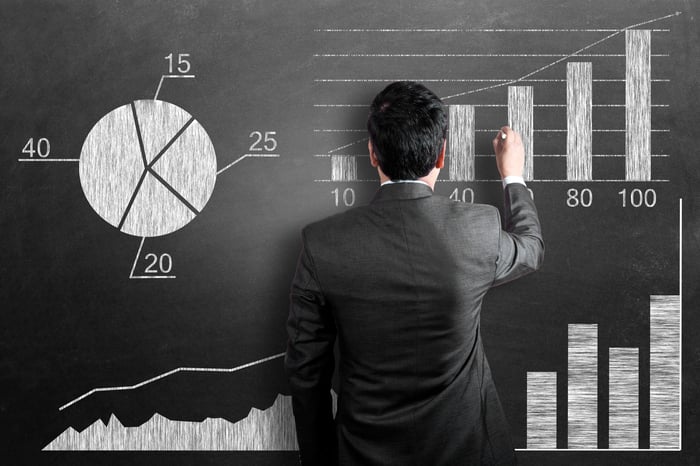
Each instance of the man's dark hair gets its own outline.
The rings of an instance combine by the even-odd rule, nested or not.
[[[376,96],[371,105],[367,125],[371,143],[383,173],[393,180],[413,180],[427,175],[435,166],[447,134],[448,120],[444,105],[438,96],[421,84],[408,81],[401,81],[390,84]]]

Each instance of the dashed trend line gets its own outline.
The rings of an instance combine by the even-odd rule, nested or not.
[[[180,367],[151,378],[136,384],[127,386],[102,387],[93,389],[58,408],[61,411],[86,398],[97,392],[102,392],[121,391],[134,390],[164,378],[179,372],[209,372],[230,373],[235,372],[279,358],[285,355],[285,353],[280,353],[255,361],[231,368],[207,368],[185,367]]]
[[[673,17],[682,14],[678,10],[677,12],[628,26],[618,30],[577,50],[571,54],[565,55],[551,63],[538,68],[520,77],[507,82],[491,85],[468,91],[463,92],[446,96],[441,99],[445,100],[450,99],[479,92],[514,84],[526,79],[559,63],[579,54],[628,30]]]
[[[562,56],[553,62],[545,65],[515,79],[507,80],[491,85],[442,97],[443,101],[449,99],[492,89],[511,85],[523,81],[532,76],[574,56],[580,56],[581,53],[599,44],[628,30],[663,20],[680,15],[680,10],[676,12],[663,16],[638,23],[619,29],[609,29],[594,30],[597,32],[611,32],[610,34],[583,47],[570,54]],[[410,30],[390,29],[383,30],[357,29],[348,30],[338,29],[317,29],[316,32],[358,32],[362,31],[381,32],[393,32],[408,31]],[[368,140],[370,138],[363,138],[327,151],[327,155]],[[314,107],[368,107],[364,104],[314,104]],[[425,30],[417,29],[414,31],[424,31],[439,32],[443,30]],[[541,32],[559,31],[557,30],[537,30]],[[450,32],[456,32],[459,30],[444,30]],[[492,32],[502,31],[493,29]],[[614,105],[607,105],[611,107]]]
[[[359,143],[368,141],[370,137],[365,137],[344,145],[335,148],[328,151],[328,154],[330,154],[349,147]]]

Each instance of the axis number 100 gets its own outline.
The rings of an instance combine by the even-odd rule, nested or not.
[[[647,189],[643,190],[638,188],[635,188],[630,190],[624,189],[618,192],[622,200],[622,207],[626,207],[631,206],[635,208],[644,207],[651,208],[655,206],[657,201],[657,196],[654,189]]]

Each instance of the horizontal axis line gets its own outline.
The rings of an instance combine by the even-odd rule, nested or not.
[[[611,448],[607,449],[599,448],[592,448],[588,449],[580,448],[574,448],[570,449],[564,448],[515,448],[514,451],[521,451],[525,452],[529,451],[538,452],[678,452],[682,450],[679,448],[668,448],[664,449],[656,448]]]
[[[336,156],[353,157],[369,157],[369,154],[329,154],[314,154],[314,157],[325,158]],[[546,158],[564,158],[569,156],[566,154],[533,154],[533,157]],[[609,158],[626,157],[626,154],[592,154],[592,158]],[[651,157],[665,158],[670,156],[667,154],[650,154]],[[494,154],[475,154],[475,157],[494,157]],[[449,154],[447,157],[451,157]]]
[[[527,180],[526,183],[667,183],[671,181],[667,179],[637,180],[609,179],[578,180],[536,179],[538,180]],[[330,183],[331,182],[345,183],[360,182],[371,182],[378,183],[380,179],[365,179],[343,180],[319,179],[315,179],[314,182]],[[461,181],[455,180],[448,180],[438,179],[437,182],[453,183],[457,182],[466,183],[477,183],[494,182],[502,183],[502,180],[491,179],[479,180],[465,180]]]

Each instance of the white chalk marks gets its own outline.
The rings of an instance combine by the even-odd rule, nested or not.
[[[681,296],[663,296],[653,295],[650,300],[650,404],[649,408],[650,424],[649,440],[651,448],[668,449],[680,449],[681,414]]]
[[[251,451],[288,451],[297,449],[297,441],[293,418],[291,396],[278,395],[273,405],[266,410],[252,409],[247,417],[234,423],[221,418],[208,418],[201,422],[176,421],[157,414],[141,425],[133,427],[125,427],[113,414],[106,425],[99,419],[80,432],[70,427],[46,446],[43,450],[56,451],[86,450],[109,451],[234,451],[246,450]]]
[[[474,164],[475,162],[475,133],[474,106],[470,105],[449,105],[449,121],[450,121],[448,142],[449,144],[449,179],[456,181],[473,181],[475,174]]]
[[[651,38],[649,30],[627,30],[626,35],[626,147],[626,180],[646,181],[651,179],[651,62],[650,56]]]
[[[81,184],[88,202],[103,219],[127,234],[142,237],[162,236],[180,229],[192,220],[205,206],[215,186],[217,164],[214,148],[204,128],[188,113],[176,105],[157,100],[138,100],[107,113],[92,129],[82,147],[79,168]]]
[[[557,440],[557,372],[527,372],[527,449],[556,448]]]
[[[588,62],[569,62],[567,66],[567,180],[592,180],[592,64]]]

